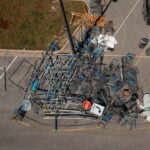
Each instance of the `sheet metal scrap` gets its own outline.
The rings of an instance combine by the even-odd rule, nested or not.
[[[125,125],[129,124],[133,127],[137,118],[139,113],[136,101],[140,97],[142,97],[138,84],[137,77],[138,72],[135,68],[133,64],[135,56],[134,54],[128,54],[122,57],[121,62],[115,59],[109,64],[102,64],[103,49],[97,48],[95,44],[93,48],[90,48],[92,34],[87,34],[87,35],[83,43],[77,43],[78,54],[74,55],[71,54],[67,55],[62,55],[54,56],[50,45],[45,53],[43,53],[43,58],[39,60],[35,63],[31,77],[27,85],[24,90],[25,92],[24,99],[30,99],[32,104],[32,108],[37,115],[39,111],[42,112],[44,116],[55,116],[57,111],[57,115],[72,116],[78,116],[89,117],[97,120],[102,123],[104,127],[109,123],[114,115],[118,114],[121,118],[121,125]],[[83,104],[87,100],[91,104],[91,108],[87,110],[84,109]],[[128,95],[124,96],[123,93],[124,89],[128,89],[129,91]],[[115,111],[119,109],[119,112]]]

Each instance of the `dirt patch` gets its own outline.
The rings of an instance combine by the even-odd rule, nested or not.
[[[0,18],[0,28],[4,29],[8,29],[9,25],[9,21],[2,18]]]

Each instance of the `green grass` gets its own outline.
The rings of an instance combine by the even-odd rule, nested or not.
[[[17,49],[45,49],[55,36],[58,35],[61,30],[63,30],[63,20],[62,15],[60,11],[60,8],[59,3],[55,2],[56,0],[24,0],[0,0],[0,37],[1,35],[0,42],[0,48]],[[65,6],[68,19],[69,21],[71,16],[70,12],[72,11],[81,12],[83,11],[83,3],[79,2],[65,2]]]

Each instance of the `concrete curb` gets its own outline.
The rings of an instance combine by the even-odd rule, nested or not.
[[[42,52],[44,51],[40,50],[21,50],[7,49],[0,49],[0,56],[3,57],[7,56],[8,57],[15,57],[13,56],[22,57],[40,57]]]

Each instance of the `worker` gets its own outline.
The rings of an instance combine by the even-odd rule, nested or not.
[[[16,114],[12,119],[23,120],[23,119],[25,116],[28,110],[29,111],[31,108],[31,100],[29,99],[24,99],[21,103],[21,104]]]
[[[105,29],[106,33],[110,32],[112,36],[114,34],[115,30],[113,22],[114,21],[110,21],[105,25]]]

